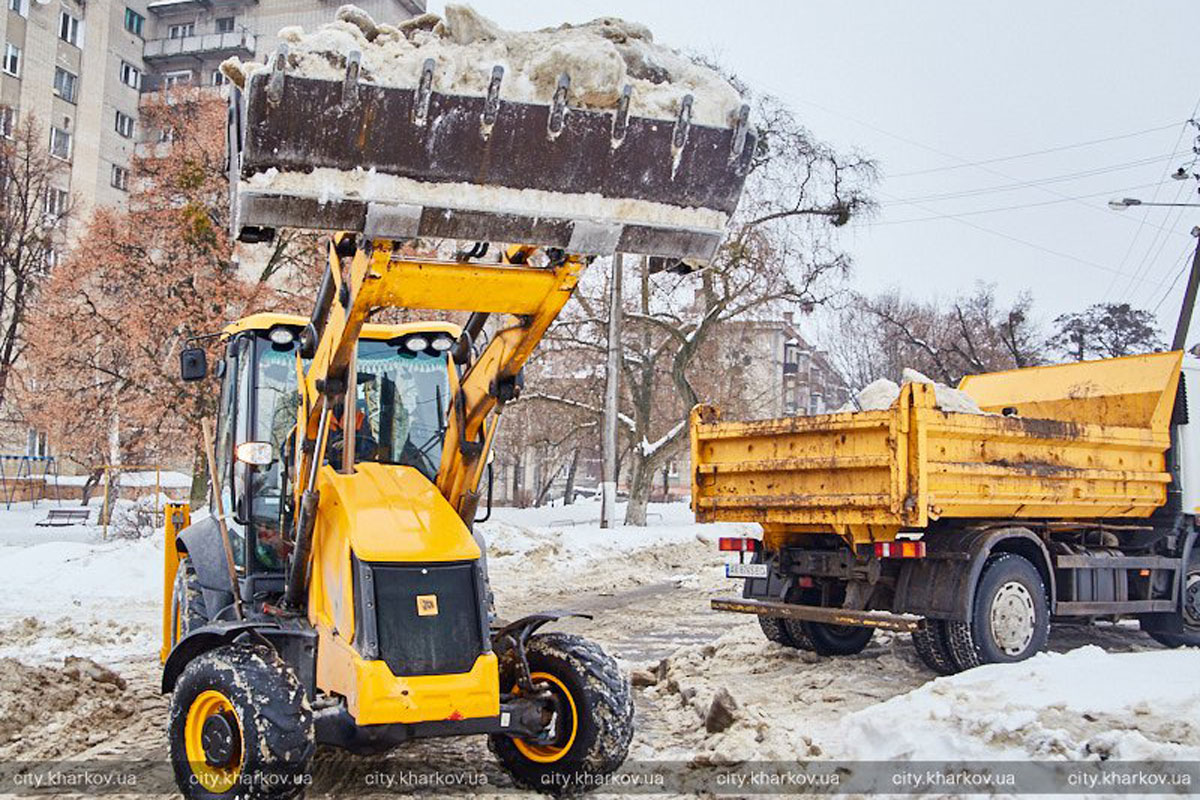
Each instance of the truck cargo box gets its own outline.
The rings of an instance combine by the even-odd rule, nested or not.
[[[1181,365],[1181,353],[1173,352],[969,376],[959,385],[987,412],[983,415],[940,411],[932,384],[904,384],[898,401],[886,410],[806,416],[748,422],[724,422],[715,406],[696,406],[691,419],[693,506],[698,521],[746,521],[842,532],[848,526],[877,526],[892,531],[922,528],[941,518],[1036,518],[1051,519],[1146,518],[1164,503],[1171,478],[1165,460]]]

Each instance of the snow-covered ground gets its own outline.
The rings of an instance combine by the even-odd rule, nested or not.
[[[647,528],[599,528],[599,503],[587,500],[568,507],[500,509],[481,528],[489,544],[492,581],[501,617],[560,607],[587,612],[593,620],[563,620],[561,626],[596,639],[629,670],[660,670],[663,679],[636,688],[637,729],[630,759],[703,765],[764,761],[827,760],[1141,760],[1200,761],[1200,687],[1190,677],[1200,669],[1200,650],[1163,650],[1131,626],[1055,626],[1049,652],[1022,664],[986,666],[958,676],[936,678],[918,660],[907,636],[880,633],[861,655],[827,659],[766,642],[753,618],[712,613],[707,600],[739,591],[739,583],[723,578],[715,538],[755,526],[696,526],[685,504],[652,506]],[[38,528],[47,504],[0,513],[0,691],[0,715],[39,715],[39,705],[20,695],[32,680],[48,687],[82,679],[63,656],[84,656],[117,670],[130,684],[121,694],[86,681],[68,691],[43,721],[55,731],[77,728],[76,706],[112,723],[105,736],[41,735],[38,726],[17,727],[12,740],[0,724],[0,757],[78,753],[102,739],[109,748],[162,748],[163,702],[155,689],[161,613],[162,539],[102,541],[98,527]],[[433,764],[450,769],[479,763],[484,746],[470,738],[419,745]],[[724,690],[737,704],[733,724],[717,734],[706,731],[704,718],[713,697]]]

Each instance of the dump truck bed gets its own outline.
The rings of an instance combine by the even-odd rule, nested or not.
[[[1080,519],[1147,517],[1164,503],[1170,478],[1165,461],[1182,357],[1177,352],[970,376],[960,385],[988,414],[951,413],[938,409],[933,385],[906,383],[897,402],[885,410],[744,422],[722,422],[717,408],[698,405],[692,416],[693,507],[698,521],[751,521],[825,530],[867,525],[893,529],[921,528],[940,518],[1007,518]]]

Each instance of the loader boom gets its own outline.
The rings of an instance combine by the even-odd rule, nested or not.
[[[456,350],[464,370],[450,369],[449,413],[436,487],[469,526],[478,502],[477,490],[497,423],[489,414],[519,393],[518,376],[527,359],[573,293],[586,261],[574,256],[552,252],[545,267],[523,263],[534,251],[530,248],[511,248],[502,263],[428,261],[400,255],[391,239],[363,242],[350,253],[351,236],[339,233],[330,244],[326,281],[331,289],[322,292],[306,335],[315,342],[310,366],[302,373],[300,414],[304,445],[296,449],[294,500],[301,512],[296,519],[296,554],[289,600],[298,605],[304,586],[314,516],[303,509],[315,506],[315,480],[316,468],[324,461],[329,417],[340,403],[354,397],[354,357],[364,324],[374,312],[390,309],[473,312],[473,318]],[[488,314],[510,314],[515,321],[497,331],[482,351],[473,357],[472,333],[477,334]],[[354,447],[346,447],[340,471],[353,472]]]

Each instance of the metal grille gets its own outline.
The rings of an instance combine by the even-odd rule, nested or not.
[[[480,598],[474,561],[458,563],[417,565],[363,564],[356,587],[361,597],[374,597],[374,608],[359,604],[363,633],[359,644],[368,643],[363,657],[382,659],[396,676],[463,673],[470,670],[483,650],[483,637],[480,613]]]

